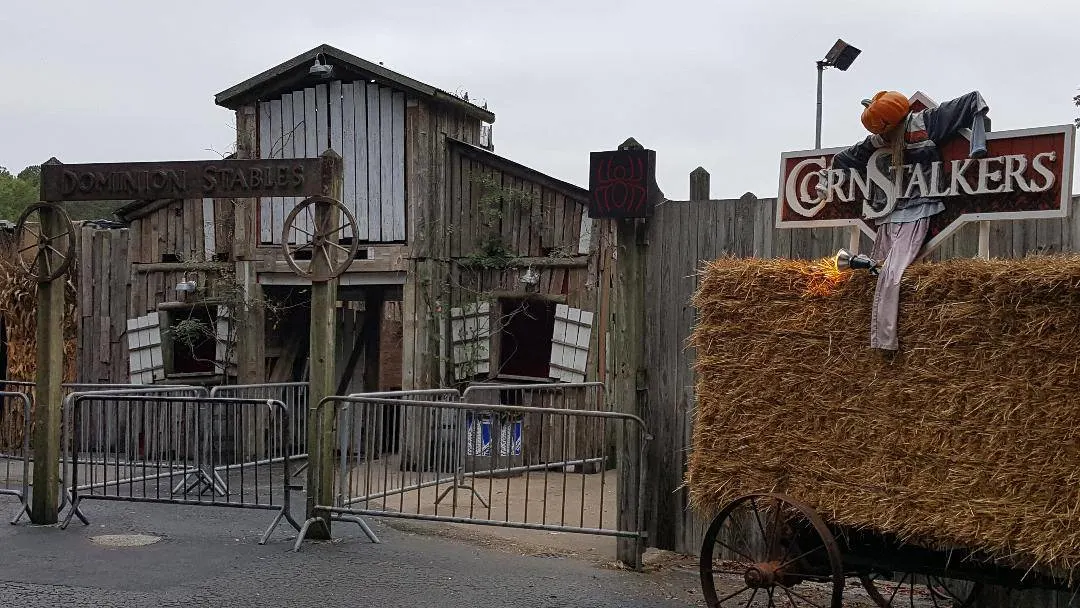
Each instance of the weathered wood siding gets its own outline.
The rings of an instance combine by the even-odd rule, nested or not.
[[[198,268],[205,270],[213,262],[229,260],[232,237],[233,202],[229,200],[193,199],[153,202],[130,218],[127,260],[130,264],[130,311],[132,318],[156,310],[159,303],[176,300],[175,285],[184,279],[188,269]]]
[[[128,294],[130,287],[130,269],[128,263],[128,245],[131,231],[127,229],[99,229],[91,225],[83,225],[79,230],[75,281],[77,297],[77,324],[76,381],[82,383],[127,383],[129,375],[127,342],[125,336],[128,313]]]
[[[780,257],[814,259],[832,256],[839,248],[848,246],[849,232],[846,228],[774,229],[776,201],[748,196],[734,200],[671,201],[660,206],[648,223],[648,243],[646,283],[646,359],[648,391],[647,424],[655,439],[650,442],[646,521],[651,545],[686,553],[698,553],[707,522],[688,508],[686,491],[680,488],[686,468],[686,451],[690,446],[691,416],[694,409],[694,351],[685,346],[696,316],[689,302],[696,287],[696,273],[702,261],[728,255],[740,257]],[[1023,220],[992,223],[990,250],[992,257],[1021,257],[1028,254],[1080,251],[1080,219],[1075,200],[1069,218],[1058,220]],[[978,226],[970,223],[954,234],[931,258],[974,257],[978,247]],[[863,235],[860,250],[869,251],[873,243]]]
[[[449,278],[450,241],[446,236],[448,209],[451,204],[448,173],[449,155],[448,137],[475,144],[479,143],[481,135],[481,122],[464,114],[430,106],[425,103],[409,101],[406,112],[406,189],[408,202],[407,227],[410,255],[406,263],[408,279],[403,291],[402,307],[403,341],[402,384],[405,389],[438,387],[444,376],[440,373],[440,328],[450,306],[440,306],[440,297]]]
[[[497,297],[536,296],[594,313],[598,318],[601,307],[600,228],[586,215],[586,192],[480,150],[480,122],[462,119],[443,121],[428,114],[425,107],[410,108],[408,142],[430,142],[414,152],[420,167],[431,166],[436,180],[422,169],[417,174],[416,199],[409,198],[417,217],[416,240],[411,244],[417,258],[411,262],[414,280],[406,287],[403,305],[405,386],[418,388],[449,384],[454,380],[451,331],[451,309],[487,302],[494,304]],[[510,265],[495,263],[484,255],[484,242],[494,238],[514,260]],[[593,328],[589,379],[595,378],[601,331]],[[520,278],[530,268],[539,276],[536,285],[526,286]],[[491,336],[492,356],[498,359],[498,335]],[[488,196],[494,189],[515,194],[502,197]],[[434,163],[424,163],[430,153]]]
[[[137,264],[149,264],[187,262],[206,262],[225,258],[229,253],[228,246],[231,240],[228,220],[230,201],[209,199],[192,199],[152,202],[130,220],[130,233],[131,262]]]
[[[278,99],[259,102],[257,112],[258,158],[314,158],[331,148],[342,156],[344,165],[343,203],[356,215],[358,239],[365,242],[402,242],[406,240],[406,148],[405,133],[406,93],[376,83],[335,81],[284,94]],[[260,198],[258,219],[260,244],[279,244],[285,220],[300,198]],[[310,222],[302,218],[298,226],[305,230]],[[295,232],[290,237],[291,243],[297,236]]]

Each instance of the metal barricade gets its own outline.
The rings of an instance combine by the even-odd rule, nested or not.
[[[483,382],[470,384],[462,393],[462,401],[472,403],[508,405],[554,409],[568,409],[586,411],[610,411],[606,401],[606,386],[600,382],[565,383],[509,384],[493,382]],[[579,428],[573,425],[567,431],[572,447],[563,460],[583,463],[570,465],[574,470],[586,469],[590,472],[597,472],[600,462],[588,457],[602,452],[606,443],[610,450],[615,439],[598,433],[594,424]],[[460,456],[462,470],[471,471],[468,457],[478,451],[489,450],[491,421],[481,416],[467,415],[462,431],[463,445],[467,446]],[[508,466],[519,466],[523,463],[512,458]],[[540,456],[547,461],[552,461],[554,454]],[[553,449],[549,446],[543,449]]]
[[[645,429],[642,419],[623,413],[556,408],[385,398],[369,395],[357,395],[325,398],[317,407],[316,418],[323,421],[323,408],[334,408],[335,452],[333,503],[314,507],[334,519],[357,521],[358,516],[376,516],[613,536],[640,542],[645,536],[642,523]],[[388,427],[406,445],[411,437],[435,450],[435,468],[454,468],[463,452],[468,472],[447,478],[444,471],[417,471],[406,462],[407,451],[386,451]],[[578,445],[570,429],[588,430],[603,438],[610,431],[626,448],[618,463],[621,470],[613,471],[602,443],[586,449]],[[486,421],[487,442],[479,446],[480,435],[459,433],[469,419]],[[382,423],[393,409],[397,410],[401,426],[395,429]],[[306,521],[294,547],[298,550],[308,527],[324,521],[318,517]],[[450,432],[438,433],[442,425],[430,425],[432,418],[451,425]],[[468,495],[460,492],[463,478],[470,482]],[[579,467],[596,462],[595,470]],[[319,437],[329,437],[322,428]],[[368,431],[357,433],[358,426]]]
[[[19,404],[10,403],[10,398],[5,398],[3,406],[0,410],[0,433],[5,435],[0,441],[0,462],[3,466],[4,477],[8,480],[4,486],[13,489],[8,483],[14,483],[16,476],[25,478],[26,489],[19,488],[24,504],[29,502],[28,490],[34,463],[34,455],[32,447],[32,415],[36,386],[36,382],[4,380],[3,386],[4,391],[21,395]],[[66,398],[61,410],[68,411],[67,403],[72,394],[81,391],[94,391],[100,393],[144,392],[152,394],[161,394],[178,391],[184,391],[196,394],[200,391],[205,394],[206,390],[200,387],[173,385],[102,384],[79,383],[66,383],[61,386]],[[21,417],[26,426],[20,441],[25,441],[25,445],[20,444],[17,450],[13,447],[12,438],[17,432],[5,421],[15,416]],[[71,422],[61,418],[61,465],[69,463],[66,438]],[[67,506],[67,492],[63,485],[64,474],[60,473],[60,510]],[[11,523],[16,524],[24,514],[29,515],[29,508],[22,508]],[[20,462],[17,475],[15,462]],[[26,411],[25,415],[20,411],[25,405]]]
[[[539,407],[593,411],[609,411],[606,401],[606,386],[601,382],[561,383],[504,383],[487,381],[470,383],[462,393],[462,400],[468,402]]]
[[[11,523],[16,524],[23,514],[29,514],[29,496],[30,478],[32,474],[31,463],[31,398],[26,392],[4,391],[0,393],[0,496],[13,496],[20,502],[19,508]]]
[[[70,484],[71,508],[61,526],[65,529],[74,515],[87,523],[79,508],[84,500],[101,500],[215,506],[278,511],[259,542],[264,544],[283,518],[299,530],[290,512],[291,492],[298,488],[289,484],[290,459],[279,458],[292,428],[286,405],[276,400],[127,394],[75,394],[71,405],[70,420],[94,420],[90,427],[77,423],[72,429]]]
[[[283,382],[281,383],[270,383],[215,386],[210,391],[210,397],[254,399],[272,399],[282,402],[286,407],[293,424],[284,454],[295,459],[306,458],[307,417],[309,382]]]

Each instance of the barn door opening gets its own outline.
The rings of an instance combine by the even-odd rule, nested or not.
[[[528,298],[500,298],[499,303],[499,358],[498,377],[509,377],[520,379],[546,380],[549,376],[549,363],[552,350],[552,334],[555,324],[556,303],[547,300]]]

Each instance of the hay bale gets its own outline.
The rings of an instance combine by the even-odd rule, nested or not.
[[[690,340],[696,351],[697,405],[687,481],[693,506],[710,513],[738,495],[760,491],[782,491],[810,504],[831,522],[897,534],[904,540],[938,548],[958,546],[978,549],[1017,565],[1074,569],[1080,559],[1080,256],[1047,256],[1008,261],[959,260],[912,265],[903,279],[899,325],[901,350],[893,354],[869,349],[869,327],[874,278],[867,273],[837,272],[830,262],[720,259],[706,264],[693,302],[700,316]]]

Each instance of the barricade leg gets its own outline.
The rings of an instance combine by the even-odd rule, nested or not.
[[[13,519],[10,522],[11,525],[16,525],[22,517],[24,515],[30,516],[30,508],[27,500],[24,495],[20,500],[21,502],[20,507]]]

